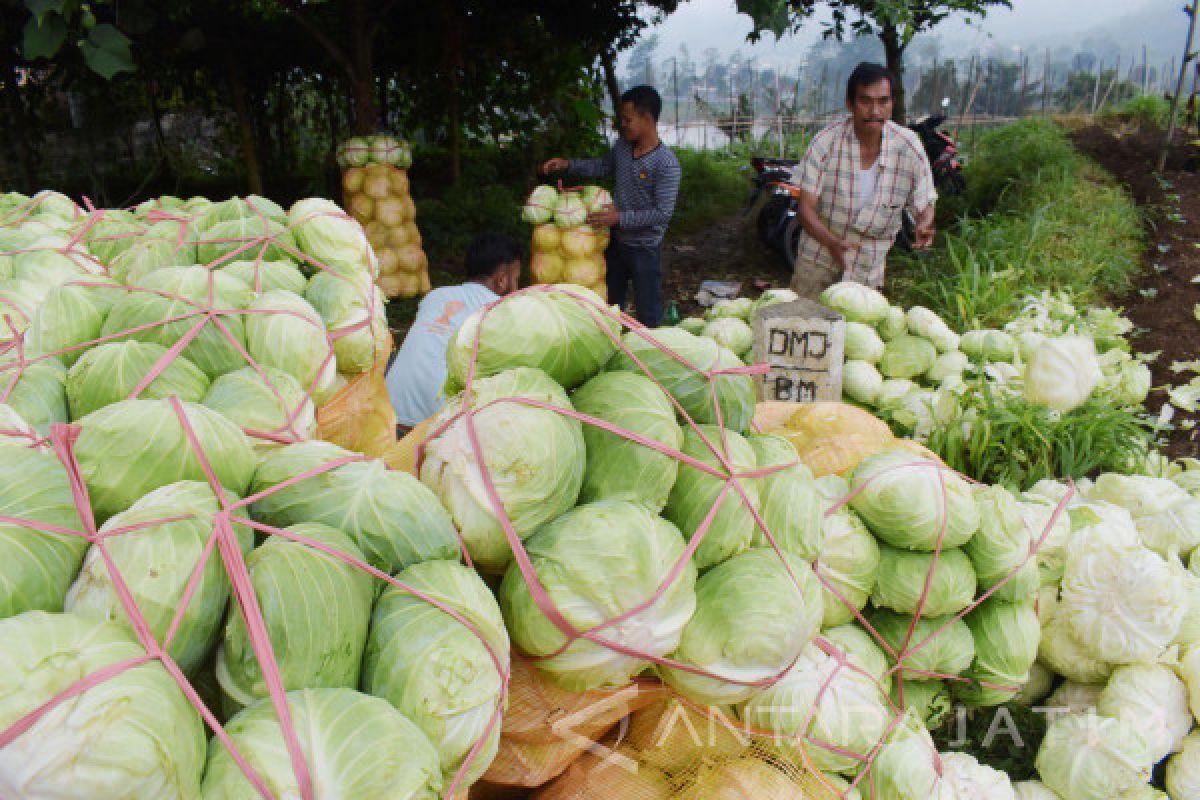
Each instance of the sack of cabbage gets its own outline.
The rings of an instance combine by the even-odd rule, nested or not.
[[[560,191],[553,186],[541,185],[532,191],[522,210],[523,221],[534,225],[532,240],[531,273],[536,283],[570,283],[587,287],[603,298],[607,294],[605,253],[610,237],[608,230],[587,225],[588,215],[611,206],[612,198],[608,191],[598,186],[588,186]]]

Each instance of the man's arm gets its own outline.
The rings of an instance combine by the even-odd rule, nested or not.
[[[913,215],[916,225],[915,235],[913,246],[918,249],[924,249],[932,246],[936,233],[934,222],[937,194],[933,179],[931,167],[923,146],[916,144],[911,147],[916,159],[913,187],[905,206]]]
[[[564,171],[572,175],[585,178],[599,178],[611,175],[615,161],[612,148],[603,157],[588,159],[571,159],[559,157],[548,159],[542,166],[542,173],[547,174]]]
[[[847,267],[846,256],[849,251],[858,249],[859,245],[844,240],[832,233],[820,218],[817,212],[818,194],[809,191],[801,190],[798,212],[799,219],[806,232],[815,239],[830,252],[835,264],[844,271]]]
[[[656,176],[654,192],[653,208],[641,210],[619,210],[619,224],[624,229],[664,226],[669,223],[676,203],[682,175],[681,166],[676,162],[664,169]]]

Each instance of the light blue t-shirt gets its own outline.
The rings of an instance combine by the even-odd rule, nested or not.
[[[448,344],[452,336],[471,314],[498,299],[498,295],[480,283],[468,283],[457,286],[434,289],[420,302],[415,320],[386,375],[385,379],[398,424],[414,426],[433,415],[443,402],[442,389],[448,374],[446,354]]]

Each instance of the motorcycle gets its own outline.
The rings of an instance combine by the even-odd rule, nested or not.
[[[743,213],[748,216],[761,204],[756,217],[756,230],[761,241],[781,256],[789,270],[794,266],[802,230],[798,214],[800,189],[793,181],[793,169],[800,161],[755,156],[749,165],[755,172],[751,179],[752,184]],[[938,128],[946,122],[945,112],[924,117],[908,126],[920,138],[931,166],[935,186],[942,195],[960,194],[967,188],[956,141]],[[915,220],[906,209],[896,242],[903,250],[911,250],[915,237]]]

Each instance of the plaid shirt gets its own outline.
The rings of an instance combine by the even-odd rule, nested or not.
[[[915,215],[936,201],[937,197],[927,156],[917,134],[890,121],[884,124],[875,192],[859,212],[853,211],[855,182],[861,169],[860,149],[851,118],[824,128],[813,139],[794,176],[800,188],[818,196],[817,214],[833,234],[862,247],[846,254],[847,269],[842,279],[855,281],[879,288],[882,284],[887,255],[902,225],[902,211],[907,208]],[[811,269],[816,265],[827,270],[832,266],[832,256],[826,248],[806,232],[801,233],[795,270]]]

